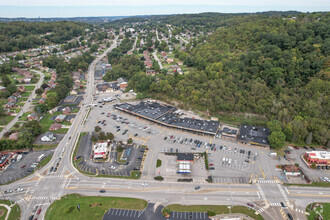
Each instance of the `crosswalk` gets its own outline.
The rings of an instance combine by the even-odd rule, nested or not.
[[[14,203],[18,204],[26,201],[22,198],[20,199]]]
[[[296,208],[295,211],[301,213],[301,214],[305,214],[305,210],[303,210]]]
[[[276,180],[258,180],[257,183],[269,184],[278,183]]]
[[[285,192],[280,184],[277,184],[278,187],[280,192],[282,195],[285,201],[288,206],[290,205],[289,200]]]
[[[45,177],[46,179],[53,178],[63,178],[67,176],[64,175],[49,175]]]
[[[281,206],[280,202],[270,202],[270,204],[269,202],[270,206],[275,207],[280,207]]]
[[[238,178],[230,177],[220,177],[212,176],[213,183],[221,183],[226,184],[230,183],[237,184],[247,184],[248,182],[248,180],[246,178],[242,177],[236,177]]]
[[[260,214],[265,211],[265,208],[260,208],[257,212]]]
[[[51,196],[51,197],[44,196],[42,197],[32,197],[31,200],[56,200],[60,198],[58,197]]]

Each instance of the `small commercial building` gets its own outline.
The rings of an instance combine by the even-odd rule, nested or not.
[[[238,141],[241,143],[249,145],[254,145],[258,146],[269,147],[270,146],[268,140],[269,132],[268,128],[251,126],[249,125],[243,125],[240,127],[239,134],[237,137]]]
[[[93,147],[93,154],[94,154],[93,158],[96,159],[106,159],[106,158],[108,154],[108,143],[106,142],[99,142],[101,143],[96,143]]]
[[[306,151],[304,158],[310,163],[314,163],[318,165],[329,165],[330,163],[330,152],[326,151]]]
[[[299,167],[298,167],[294,165],[284,165],[282,168],[283,172],[287,175],[285,176],[299,176],[301,175],[301,171],[300,171]]]
[[[179,174],[190,174],[191,172],[191,165],[194,161],[194,154],[190,153],[178,153],[177,156],[178,171],[176,172]]]

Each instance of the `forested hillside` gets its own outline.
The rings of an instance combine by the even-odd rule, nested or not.
[[[69,22],[64,21],[62,22],[57,22],[43,23],[45,22],[36,23],[14,22],[0,23],[0,52],[4,52],[17,51],[37,47],[41,45],[52,43],[58,44],[61,43],[65,43],[73,38],[82,35],[87,28],[92,29],[91,25],[85,23]]]
[[[330,59],[330,13],[322,13],[304,14],[300,13],[295,16],[270,16],[262,14],[245,15],[228,18],[224,24],[208,37],[206,42],[200,43],[190,51],[183,52],[179,50],[174,53],[188,65],[195,68],[187,75],[159,75],[144,93],[156,98],[167,100],[176,100],[185,108],[191,107],[214,115],[238,113],[252,113],[267,118],[260,123],[266,124],[269,120],[268,126],[275,132],[272,138],[280,138],[285,135],[286,140],[298,143],[310,142],[329,146],[329,115],[330,103],[329,97],[330,85],[329,81]],[[134,83],[130,82],[131,88],[134,88]]]

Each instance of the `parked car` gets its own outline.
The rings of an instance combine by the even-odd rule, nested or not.
[[[37,214],[40,214],[42,209],[40,207],[37,212]]]
[[[200,186],[196,186],[195,189],[195,190],[199,190],[201,187]]]
[[[291,220],[293,220],[293,216],[289,213],[287,213],[288,218]]]
[[[105,191],[107,190],[101,190],[98,192],[103,193],[107,192]]]

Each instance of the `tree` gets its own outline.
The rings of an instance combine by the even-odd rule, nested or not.
[[[133,142],[132,138],[130,138],[127,140],[127,144],[132,144]]]
[[[15,91],[16,93],[17,87],[12,83],[7,86],[7,91],[11,94],[13,94]]]
[[[268,139],[271,147],[275,149],[279,149],[285,145],[285,138],[286,138],[284,133],[280,131],[274,131],[276,132],[272,132],[271,135],[269,135]]]
[[[2,83],[4,87],[6,87],[11,84],[11,82],[9,78],[6,74],[3,74],[2,77]]]
[[[30,131],[33,136],[34,137],[40,134],[42,129],[42,128],[39,121],[35,120],[31,120],[33,121],[29,121],[23,124],[25,125],[22,126],[22,130],[29,129],[30,129]]]
[[[58,97],[57,93],[53,92],[47,92],[47,97],[46,102],[48,109],[51,109],[57,106],[59,100]]]
[[[312,143],[313,135],[313,134],[314,133],[310,132],[307,137],[306,140],[306,144],[309,145]]]
[[[47,83],[43,83],[41,86],[41,87],[44,91],[47,87],[48,89],[48,87]]]
[[[267,124],[268,129],[269,127],[270,133],[271,133],[275,131],[281,131],[281,123],[277,120],[271,120],[273,121],[269,121]]]
[[[100,132],[102,130],[100,126],[95,126],[94,129],[95,132]]]
[[[40,88],[39,88],[35,90],[35,92],[37,95],[41,95],[43,92],[44,91]]]
[[[42,103],[43,104],[37,104],[34,108],[34,110],[38,113],[45,113],[49,110],[48,109],[47,105]]]

